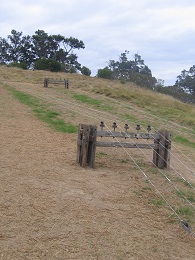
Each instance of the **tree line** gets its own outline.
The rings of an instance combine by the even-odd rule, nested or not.
[[[43,30],[37,30],[32,36],[28,35],[23,35],[23,33],[15,30],[12,30],[10,35],[8,35],[7,39],[0,37],[0,63],[8,65],[22,67],[20,68],[26,69],[30,68],[47,70],[54,71],[63,71],[70,72],[85,71],[88,69],[85,67],[81,67],[81,65],[78,61],[78,56],[74,52],[75,50],[84,49],[85,47],[83,41],[73,37],[66,37],[59,34],[54,35],[50,35]]]
[[[107,66],[103,69],[99,69],[98,72],[97,76],[106,78],[111,79],[120,80],[122,84],[128,81],[129,81],[133,82],[139,86],[148,88],[150,89],[154,89],[156,82],[157,84],[157,80],[156,78],[152,76],[152,72],[144,62],[144,61],[139,54],[135,54],[134,53],[133,60],[129,60],[127,56],[130,53],[127,50],[119,56],[119,60],[118,61],[112,60],[109,61]]]
[[[29,68],[54,71],[61,71],[73,73],[76,72],[80,72],[85,75],[90,76],[92,71],[78,62],[78,57],[74,50],[84,49],[85,47],[84,42],[73,37],[66,37],[59,34],[50,35],[43,30],[37,30],[32,36],[28,35],[23,35],[23,33],[12,30],[10,35],[8,35],[7,39],[0,37],[0,64],[5,64],[11,66],[16,66],[25,69],[29,69]],[[180,99],[185,102],[195,103],[195,64],[188,70],[183,70],[180,75],[178,75],[174,85],[172,86],[164,87],[164,81],[157,79],[153,76],[151,71],[139,54],[134,54],[132,60],[128,59],[129,51],[125,50],[119,57],[119,60],[109,60],[106,67],[98,70],[97,77],[99,77],[114,80],[119,80],[122,84],[129,81],[134,83],[141,87],[149,88],[149,89],[173,96]]]
[[[115,79],[120,80],[122,84],[129,81],[133,82],[139,86],[147,88],[164,94],[171,95],[187,103],[195,103],[195,64],[188,70],[183,70],[180,75],[178,75],[174,85],[165,87],[164,84],[164,80],[158,79],[152,76],[152,72],[144,62],[140,55],[134,53],[133,59],[129,60],[127,56],[130,52],[126,51],[120,55],[118,61],[110,60],[105,68],[98,70],[98,76],[109,79]]]

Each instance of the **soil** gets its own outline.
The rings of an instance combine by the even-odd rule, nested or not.
[[[141,189],[146,185],[144,179],[130,163],[121,163],[123,157],[119,155],[115,158],[115,153],[105,150],[99,152],[97,158],[97,165],[96,169],[82,168],[76,164],[76,151],[77,135],[56,132],[34,117],[31,109],[14,99],[10,93],[0,86],[0,256],[0,260],[43,259],[113,260],[136,259],[194,259],[195,253],[195,238],[182,228],[180,221],[171,221],[171,212],[167,207],[160,208],[149,205],[147,196],[140,196]]]

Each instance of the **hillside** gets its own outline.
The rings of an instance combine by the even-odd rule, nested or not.
[[[194,259],[195,203],[195,106],[185,104],[171,97],[152,92],[131,84],[126,84],[73,74],[55,73],[43,71],[28,71],[0,66],[0,169],[0,216],[1,220],[0,229],[0,245],[1,259]],[[99,127],[100,121],[104,121],[106,130],[112,131],[112,122],[117,122],[117,131],[124,131],[124,124],[129,123],[129,131],[134,132],[137,124],[141,125],[141,131],[145,133],[148,125],[152,125],[152,132],[164,129],[172,131],[173,138],[171,154],[171,169],[158,170],[152,163],[152,150],[104,148],[97,148],[95,169],[83,168],[76,164],[77,130],[79,123],[91,124]],[[45,77],[56,78],[65,78],[69,80],[70,88],[65,90],[62,85],[50,85],[47,89],[42,86]],[[181,220],[185,220],[190,226],[192,233],[188,233],[181,224]]]

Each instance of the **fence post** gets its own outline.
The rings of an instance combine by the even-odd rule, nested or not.
[[[44,80],[44,87],[48,87],[48,79],[46,77]]]
[[[90,131],[90,126],[88,125],[80,124],[79,127],[78,133],[77,150],[77,163],[79,163],[82,167],[86,167],[87,163],[88,155],[89,137]]]
[[[170,164],[170,159],[171,141],[171,132],[167,131],[159,131],[159,138],[155,140],[154,139],[154,143],[158,145],[158,148],[154,149],[153,154],[153,162],[157,167],[161,169],[166,168],[168,168]]]
[[[64,79],[64,81],[65,89],[69,89],[69,80]]]
[[[170,164],[170,160],[171,148],[171,143],[172,133],[170,131],[166,131],[166,135],[165,148],[165,167],[168,168],[169,168]]]
[[[95,161],[96,147],[97,131],[97,127],[91,125],[90,128],[89,144],[88,149],[88,155],[87,162],[90,167],[94,168],[95,166]]]

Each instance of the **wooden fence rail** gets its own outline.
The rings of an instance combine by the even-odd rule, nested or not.
[[[63,79],[57,79],[49,78],[45,78],[44,81],[44,87],[48,87],[49,83],[54,84],[63,84],[65,88],[65,89],[69,89],[69,80]]]
[[[121,132],[97,130],[97,126],[81,124],[80,123],[78,131],[77,150],[77,161],[82,167],[86,167],[87,165],[91,167],[95,167],[95,161],[96,147],[115,147],[130,148],[149,149],[153,149],[153,163],[159,168],[168,168],[170,164],[171,137],[171,132],[167,131],[160,131],[157,133],[149,134],[151,133],[139,133]],[[135,143],[126,142],[112,141],[106,142],[108,141],[97,140],[98,137],[108,137],[128,139],[153,139],[154,143],[152,144],[133,142]]]

